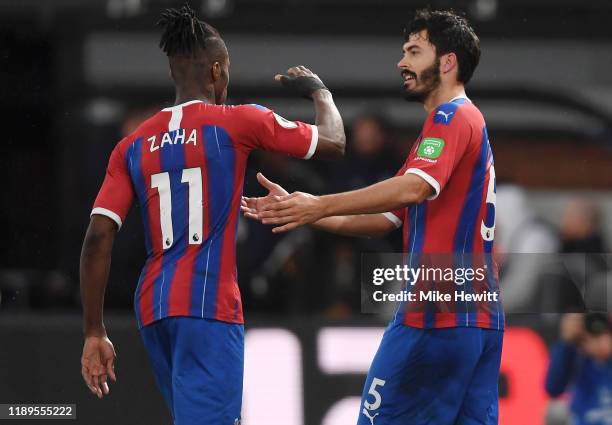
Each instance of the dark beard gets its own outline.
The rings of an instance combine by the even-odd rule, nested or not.
[[[402,95],[406,101],[414,101],[424,103],[431,93],[439,87],[441,79],[439,69],[440,61],[437,57],[433,65],[423,71],[415,80],[416,85],[420,81],[424,87],[421,91],[417,91],[406,89],[402,86]]]

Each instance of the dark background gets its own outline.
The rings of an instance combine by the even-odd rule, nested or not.
[[[224,35],[232,60],[229,103],[261,103],[287,118],[313,122],[312,106],[304,100],[290,98],[272,82],[273,75],[299,63],[313,68],[332,90],[347,126],[347,156],[341,162],[303,162],[258,152],[250,158],[244,193],[261,194],[253,175],[260,170],[289,189],[321,194],[361,187],[395,174],[426,117],[420,105],[405,103],[399,96],[400,79],[395,66],[400,58],[403,26],[416,6],[453,7],[467,14],[482,41],[482,60],[467,93],[484,113],[496,161],[498,184],[497,247],[501,252],[608,252],[612,229],[612,26],[612,2],[580,0],[359,1],[272,0],[192,0],[191,5]],[[162,9],[182,2],[155,0],[20,0],[0,0],[0,115],[3,125],[0,159],[0,221],[4,223],[0,259],[0,324],[0,352],[4,354],[0,373],[11,373],[9,380],[0,378],[0,401],[53,400],[60,392],[45,379],[45,367],[67,376],[68,400],[77,392],[79,340],[78,260],[88,217],[113,145],[145,118],[174,101],[165,57],[157,48],[159,32],[154,25]],[[312,320],[344,326],[359,320],[359,263],[363,252],[392,252],[401,249],[399,231],[384,240],[360,240],[331,236],[304,228],[279,238],[257,223],[241,221],[238,241],[239,277],[248,327],[290,322],[299,328]],[[107,310],[124,318],[116,332],[125,352],[133,347],[137,332],[129,326],[133,292],[145,255],[139,211],[133,208],[117,238],[106,301]],[[520,318],[520,324],[548,330],[547,342],[554,336],[556,321],[535,315]],[[73,369],[43,363],[35,373],[29,366],[45,360],[44,350],[75,362]],[[123,381],[122,394],[129,398],[131,385],[153,385],[145,370]],[[536,286],[541,269],[527,270]],[[146,397],[157,397],[153,405],[160,407],[160,399],[152,388]],[[48,328],[40,325],[48,319],[61,321]],[[600,273],[608,277],[609,264],[602,263]],[[358,394],[353,381],[341,384]],[[130,408],[116,400],[116,411]],[[97,409],[93,400],[82,409]],[[365,317],[379,326],[384,320]],[[319,388],[305,386],[308,395]],[[305,376],[316,371],[306,366]]]

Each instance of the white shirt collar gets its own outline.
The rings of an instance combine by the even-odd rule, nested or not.
[[[171,111],[175,109],[181,108],[195,103],[205,103],[201,100],[195,99],[197,100],[194,100],[188,101],[178,105],[176,105],[162,109],[162,111]]]
[[[471,103],[471,100],[465,95],[460,95],[450,100],[449,103],[459,99],[464,99]]]

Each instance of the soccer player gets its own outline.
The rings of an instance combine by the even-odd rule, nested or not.
[[[216,30],[196,17],[192,9],[185,7],[166,10],[159,21],[164,31],[159,45],[169,58],[170,73],[176,88],[175,106],[165,108],[144,122],[132,133],[118,143],[111,154],[105,178],[94,204],[82,251],[80,269],[85,339],[82,357],[82,375],[91,391],[100,398],[109,393],[107,376],[116,381],[114,370],[115,351],[103,325],[103,303],[114,239],[134,200],[139,203],[145,230],[147,258],[135,292],[135,311],[138,324],[159,387],[167,403],[175,424],[231,425],[240,422],[243,369],[243,315],[236,274],[235,241],[247,156],[255,149],[277,152],[300,158],[334,158],[342,155],[345,147],[343,123],[330,93],[317,76],[302,66],[289,69],[287,75],[276,75],[276,79],[296,92],[313,100],[317,125],[289,121],[263,107],[255,105],[225,106],[230,64],[226,46]]]
[[[358,425],[434,424],[438,425],[495,424],[498,419],[498,381],[504,322],[491,254],[494,235],[495,179],[493,160],[484,119],[477,107],[466,97],[465,88],[480,60],[479,40],[466,20],[450,11],[418,11],[407,27],[402,59],[398,63],[406,99],[422,102],[428,114],[421,133],[396,176],[365,188],[349,192],[320,196],[297,192],[289,195],[279,186],[258,175],[258,179],[270,192],[265,198],[244,198],[242,208],[247,216],[275,226],[273,232],[283,232],[305,224],[339,234],[372,237],[381,236],[403,225],[405,255],[412,267],[429,254],[447,254],[448,258],[462,261],[482,257],[490,267],[483,287],[470,282],[464,286],[471,295],[488,291],[496,300],[474,303],[466,308],[460,303],[445,310],[431,301],[414,311],[408,301],[400,304],[384,335],[367,377],[359,413]]]

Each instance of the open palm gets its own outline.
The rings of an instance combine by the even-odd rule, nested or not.
[[[116,353],[112,342],[105,336],[90,336],[85,339],[81,361],[83,379],[93,394],[101,398],[109,394],[109,387],[107,381],[108,375],[113,381],[117,381],[114,369],[114,364],[116,357]]]
[[[262,173],[257,173],[257,181],[268,190],[268,194],[264,197],[242,197],[241,210],[244,213],[245,217],[257,220],[261,220],[260,215],[264,207],[272,202],[278,197],[288,195],[288,192],[281,186],[268,180]]]

